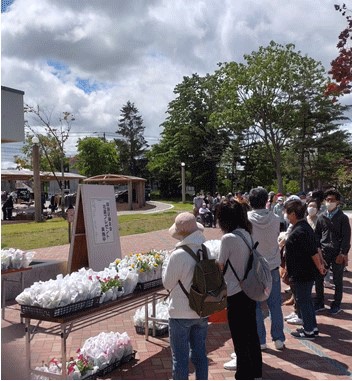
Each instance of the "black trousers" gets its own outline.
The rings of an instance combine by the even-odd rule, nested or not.
[[[336,258],[338,253],[328,254],[323,252],[323,257],[327,264],[329,268],[331,267],[333,275],[333,280],[335,288],[333,304],[340,306],[343,296],[343,278],[344,264],[336,264]],[[315,302],[318,304],[324,304],[324,277],[320,274],[316,274],[315,285],[316,295]]]
[[[247,297],[247,296],[243,291],[227,298],[228,306],[227,305],[228,317],[228,322],[237,358],[237,370],[235,374],[235,379],[247,380],[251,380],[262,377],[262,356],[259,339],[257,332],[256,319],[256,302]]]

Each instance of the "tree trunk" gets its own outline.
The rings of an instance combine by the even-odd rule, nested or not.
[[[275,153],[276,168],[276,172],[278,187],[278,191],[279,193],[283,193],[283,180],[281,168],[281,154],[279,148]]]

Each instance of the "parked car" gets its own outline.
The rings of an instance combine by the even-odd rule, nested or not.
[[[17,191],[17,199],[20,199],[25,202],[29,202],[31,199],[31,192],[26,188],[18,188]]]
[[[128,200],[128,190],[124,190],[120,191],[116,191],[115,194],[115,198],[116,202],[122,203],[126,202],[127,204]]]

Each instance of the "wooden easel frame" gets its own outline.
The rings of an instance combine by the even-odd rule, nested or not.
[[[75,213],[73,224],[72,236],[69,255],[68,268],[69,273],[76,271],[83,267],[89,267],[96,271],[102,270],[117,258],[121,258],[121,248],[119,236],[115,195],[113,186],[109,185],[99,185],[85,184],[79,185],[77,195]],[[111,242],[103,243],[94,241],[94,229],[95,217],[92,210],[92,201],[106,199],[110,206],[111,210],[110,218],[112,226],[112,232]]]

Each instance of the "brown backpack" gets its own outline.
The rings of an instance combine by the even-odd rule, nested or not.
[[[181,288],[188,298],[190,308],[194,310],[201,317],[205,317],[222,310],[227,307],[227,289],[223,274],[218,265],[215,259],[209,259],[206,246],[202,243],[202,247],[198,250],[196,255],[187,245],[180,246],[196,261],[191,288],[189,294],[180,280],[178,282]]]

